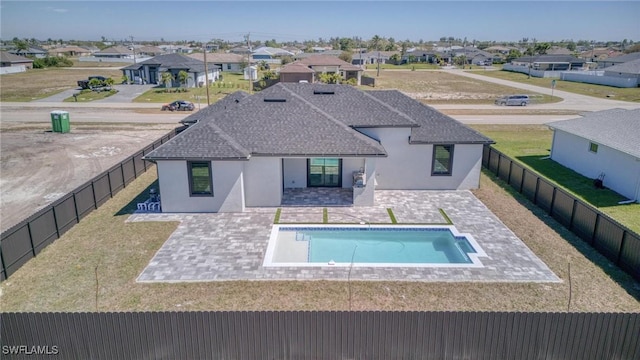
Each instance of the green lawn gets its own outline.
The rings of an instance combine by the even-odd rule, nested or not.
[[[519,161],[529,168],[537,172],[581,199],[589,203],[603,212],[634,231],[640,234],[640,204],[618,205],[619,201],[626,200],[626,198],[613,191],[606,189],[596,189],[593,185],[593,179],[585,177],[549,159],[545,159],[550,153],[553,132],[546,126],[542,125],[472,125],[472,127],[493,139],[496,143],[494,147],[510,157]]]
[[[72,96],[68,98],[64,99],[64,102],[89,102],[106,98],[117,93],[117,90],[103,91],[98,92],[86,89],[81,91],[77,92],[77,97]]]
[[[388,64],[380,64],[380,69],[389,69],[408,70],[417,69],[415,70],[426,69],[440,69],[440,66],[435,64],[421,63],[413,63],[411,64],[404,64],[400,65]],[[375,64],[367,64],[365,66],[367,70],[376,70],[378,66]]]
[[[188,100],[197,103],[197,102],[206,103],[206,88],[186,88],[187,92],[171,92],[167,93],[165,88],[161,85],[146,92],[134,99],[133,102],[144,103],[165,103],[180,99]],[[212,103],[229,94],[240,90],[248,92],[250,85],[248,80],[244,80],[242,74],[236,73],[223,73],[223,79],[215,82],[209,88],[209,94],[211,103]]]
[[[617,100],[635,102],[640,102],[640,90],[637,88],[619,88],[607,86],[566,81],[556,79],[556,90],[558,90],[601,98],[609,98]],[[545,78],[537,78],[533,77],[529,78],[527,74],[507,71],[490,71],[480,72],[475,72],[475,74],[528,84],[544,87],[551,89],[551,79]]]

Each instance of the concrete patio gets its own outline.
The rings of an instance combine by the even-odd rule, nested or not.
[[[442,224],[447,222],[438,209],[443,209],[459,232],[471,234],[488,256],[480,259],[484,266],[479,268],[433,267],[355,267],[351,269],[350,280],[424,281],[535,282],[560,282],[545,264],[469,191],[388,191],[376,191],[376,205],[369,207],[354,207],[342,203],[327,207],[328,223],[367,223],[392,224],[387,208],[391,208],[399,224]],[[138,282],[178,282],[242,280],[347,280],[350,268],[325,266],[299,268],[295,267],[262,267],[277,208],[249,208],[245,213],[175,214],[132,214],[127,222],[152,221],[180,221],[178,228],[163,245],[137,279]],[[297,200],[282,206],[279,223],[322,223],[324,207],[310,205],[301,192]]]

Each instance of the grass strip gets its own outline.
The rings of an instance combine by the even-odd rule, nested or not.
[[[281,209],[282,208],[277,208],[274,219],[274,224],[278,224],[280,223]]]
[[[393,224],[397,224],[397,220],[391,208],[387,208],[387,211],[391,220],[392,225]]]
[[[448,216],[443,209],[440,208],[438,209],[440,213],[445,220],[447,225],[453,225],[453,223],[449,217]]]
[[[323,208],[323,224],[328,224],[328,212],[327,208]]]

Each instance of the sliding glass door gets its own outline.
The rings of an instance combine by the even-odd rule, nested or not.
[[[312,158],[307,160],[308,168],[307,179],[307,187],[341,187],[341,159],[333,158]]]

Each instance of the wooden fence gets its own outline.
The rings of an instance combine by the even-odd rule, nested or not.
[[[485,146],[483,154],[483,165],[531,201],[546,211],[555,219],[635,278],[640,280],[640,235],[622,225],[593,207],[554,185],[544,178],[492,147]]]
[[[531,313],[497,312],[264,312],[154,312],[132,313],[1,313],[2,358],[21,359],[34,358],[35,350],[65,359],[368,359],[492,359],[582,359],[640,359],[640,314],[612,313]]]
[[[12,227],[0,234],[0,281],[5,280],[25,263],[38,254],[41,250],[54,241],[71,228],[92,211],[96,209],[148,169],[152,165],[146,161],[142,160],[142,157],[177,134],[177,130],[173,130],[148,146],[84,184]]]

